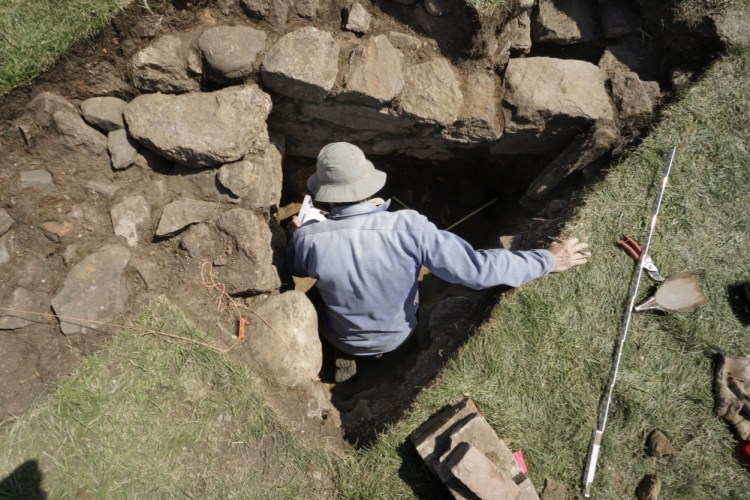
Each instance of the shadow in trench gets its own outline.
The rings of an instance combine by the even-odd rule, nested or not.
[[[48,494],[42,490],[42,473],[36,460],[28,460],[18,467],[8,476],[0,482],[0,498],[32,500],[48,499]]]

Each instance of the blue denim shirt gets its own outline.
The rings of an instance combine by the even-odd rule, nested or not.
[[[374,355],[394,350],[407,338],[416,325],[418,300],[418,275],[423,265],[438,277],[451,283],[459,283],[476,290],[499,285],[519,286],[549,273],[553,265],[552,255],[546,250],[522,251],[513,252],[501,249],[475,250],[465,241],[452,233],[440,230],[425,217],[413,210],[387,211],[389,201],[377,207],[367,202],[334,208],[328,220],[308,223],[295,231],[287,247],[287,265],[294,276],[317,278],[317,286],[325,306],[321,313],[322,333],[337,349],[355,355]]]

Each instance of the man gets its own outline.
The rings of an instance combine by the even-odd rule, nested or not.
[[[328,220],[301,225],[296,216],[289,225],[292,235],[287,248],[287,263],[293,275],[318,279],[316,285],[323,302],[321,313],[321,335],[338,350],[335,379],[340,383],[356,373],[355,356],[375,356],[394,351],[407,340],[416,326],[418,301],[418,276],[423,265],[438,277],[451,283],[458,283],[477,290],[499,285],[519,286],[552,272],[559,272],[586,263],[591,254],[583,250],[588,246],[574,238],[550,245],[549,249],[512,252],[503,249],[475,250],[465,241],[452,233],[441,230],[413,209],[388,212],[389,202],[370,200],[385,184],[387,174],[376,169],[359,148],[351,144],[340,142],[326,145],[319,153],[316,173],[309,178],[307,184],[316,201],[332,204]]]

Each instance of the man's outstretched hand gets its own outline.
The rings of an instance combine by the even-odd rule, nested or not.
[[[567,238],[560,243],[554,242],[549,245],[548,250],[552,253],[554,260],[554,264],[552,272],[561,272],[569,269],[573,267],[585,264],[591,256],[591,252],[584,251],[588,246],[588,244],[581,242],[576,238]]]

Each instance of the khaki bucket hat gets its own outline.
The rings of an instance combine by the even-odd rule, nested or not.
[[[361,149],[352,144],[344,142],[335,142],[322,147],[317,159],[317,172],[308,178],[307,186],[316,201],[332,203],[347,203],[365,200],[379,191],[384,185],[387,177],[386,173],[375,169],[372,163],[367,160]]]

